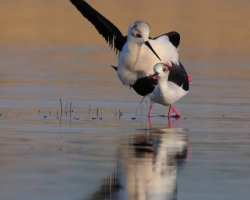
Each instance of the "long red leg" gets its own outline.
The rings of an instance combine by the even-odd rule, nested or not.
[[[149,127],[150,131],[152,128],[152,122],[151,117],[148,117]]]
[[[168,114],[168,118],[171,117],[172,112],[176,113],[175,114],[175,117],[180,117],[180,112],[171,105],[170,104]]]
[[[172,110],[172,105],[169,105],[168,118],[171,116]]]
[[[151,104],[150,107],[148,115],[148,119],[149,118],[151,117],[153,104]]]
[[[180,119],[181,118],[176,117],[178,118],[171,119],[173,118],[168,118],[168,128],[173,128]]]
[[[172,108],[173,112],[177,115],[174,116],[179,117],[180,117],[180,113],[177,109],[172,106]]]
[[[168,118],[168,128],[172,128],[172,122],[169,116]]]

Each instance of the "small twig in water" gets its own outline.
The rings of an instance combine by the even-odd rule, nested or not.
[[[67,101],[65,108],[65,115],[67,115],[67,107],[68,103]]]
[[[89,114],[89,120],[90,118],[90,106],[89,104],[88,116]]]
[[[60,99],[61,111],[61,118],[62,116],[62,111],[63,113],[62,108],[62,100]]]
[[[71,118],[71,114],[72,102],[70,102],[70,120]]]
[[[119,120],[120,118],[123,114],[119,109]]]

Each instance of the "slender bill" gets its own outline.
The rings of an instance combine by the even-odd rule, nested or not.
[[[146,44],[147,46],[157,57],[157,58],[161,61],[160,57],[159,57],[152,47],[148,41],[144,42],[145,46]]]
[[[156,72],[151,76],[153,77],[157,77],[159,73],[160,72]]]

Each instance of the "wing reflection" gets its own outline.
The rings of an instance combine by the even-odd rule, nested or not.
[[[122,145],[118,150],[117,154],[115,170],[108,178],[104,180],[100,189],[93,197],[93,199],[104,199],[127,200],[162,200],[160,199],[169,200],[177,199],[177,172],[179,168],[178,166],[185,164],[185,160],[188,154],[188,137],[182,133],[183,129],[161,129],[159,130],[153,130],[150,134],[146,130],[145,134],[136,135],[127,145]]]

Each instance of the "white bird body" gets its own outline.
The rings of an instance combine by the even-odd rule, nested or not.
[[[171,105],[187,94],[189,90],[188,87],[185,87],[184,84],[188,84],[188,78],[186,74],[178,68],[174,67],[174,65],[172,66],[167,66],[167,65],[163,63],[159,63],[154,66],[154,76],[157,76],[157,79],[158,83],[150,94],[146,95],[150,97],[150,104],[149,117],[151,117],[153,104],[158,103],[166,106],[170,106],[169,108],[168,117],[170,117],[172,110],[173,110],[178,118],[180,115],[179,111],[178,111]],[[175,75],[176,80],[170,81],[169,77],[170,73],[170,72],[176,75],[176,77]]]
[[[158,86],[157,84],[153,92],[149,94],[148,95],[153,102],[167,106],[168,106],[174,103],[184,96],[189,92],[184,90],[180,87],[174,83],[169,81],[166,79],[160,79],[158,77]]]
[[[153,68],[154,65],[159,62],[159,60],[146,45],[138,43],[134,38],[128,36],[128,40],[125,44],[119,56],[117,73],[119,78],[124,85],[133,85],[137,80],[146,76],[152,75],[154,73]],[[168,35],[164,35],[154,39],[156,40],[150,39],[148,40],[150,44],[160,57],[162,62],[167,63],[165,62],[170,62],[174,63],[178,65],[179,64],[178,57],[178,53],[177,49],[169,40]]]
[[[112,66],[116,71],[119,78],[123,84],[132,87],[138,95],[145,96],[153,91],[157,81],[153,80],[150,75],[154,74],[153,66],[159,62],[173,64],[177,68],[185,73],[186,72],[182,64],[178,60],[178,52],[177,48],[180,41],[180,35],[174,31],[164,34],[152,39],[149,36],[151,27],[146,21],[137,21],[131,24],[128,29],[127,36],[124,36],[117,27],[83,0],[70,0],[82,14],[86,18],[94,25],[97,30],[105,39],[110,46],[117,52],[119,52],[118,67]],[[173,79],[172,73],[169,77]]]

